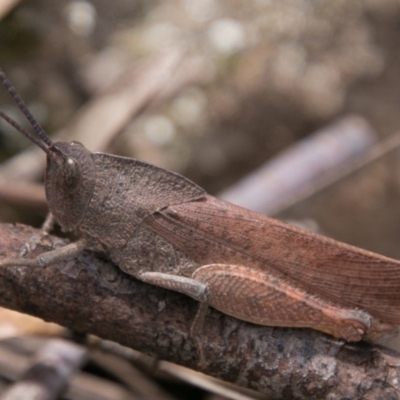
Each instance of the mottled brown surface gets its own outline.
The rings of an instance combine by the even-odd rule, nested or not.
[[[399,398],[400,359],[398,354],[362,343],[355,345],[346,345],[323,334],[307,330],[260,327],[236,320],[213,310],[208,314],[204,330],[199,337],[206,363],[200,368],[193,341],[187,339],[188,330],[196,308],[195,302],[184,296],[141,283],[120,272],[118,268],[88,252],[79,257],[78,262],[69,262],[44,269],[20,267],[8,267],[0,273],[0,304],[65,325],[77,331],[92,333],[104,338],[113,340],[149,354],[200,370],[206,373],[269,394],[271,398],[302,399],[335,397],[357,399],[395,399]],[[29,243],[33,254],[38,254],[55,244],[60,245],[62,240],[54,238],[40,239],[39,231],[23,226],[0,225],[0,258],[21,256],[21,249],[29,249],[24,243]]]

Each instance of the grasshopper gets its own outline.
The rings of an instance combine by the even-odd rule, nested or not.
[[[183,293],[200,302],[200,308],[192,326],[192,333],[201,327],[208,305],[239,319],[261,325],[271,326],[312,328],[349,341],[356,341],[392,330],[400,321],[400,262],[298,228],[218,199],[209,195],[200,187],[183,176],[135,159],[100,153],[92,153],[79,143],[52,142],[34,118],[1,69],[0,79],[35,130],[36,135],[27,132],[1,111],[0,115],[44,151],[47,157],[45,188],[50,212],[64,231],[73,231],[81,234],[81,239],[62,248],[45,253],[35,259],[1,260],[0,266],[15,265],[47,266],[57,261],[75,257],[86,247],[100,244],[122,271],[144,282]]]

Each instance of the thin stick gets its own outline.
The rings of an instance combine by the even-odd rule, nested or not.
[[[294,205],[322,192],[342,180],[349,177],[360,170],[377,161],[383,157],[400,148],[400,132],[388,137],[374,146],[364,155],[357,159],[352,163],[336,173],[326,178],[321,182],[317,184],[305,191],[283,203],[272,211],[269,215],[275,215],[280,213]]]

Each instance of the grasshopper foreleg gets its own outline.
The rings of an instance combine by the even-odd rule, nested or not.
[[[17,266],[44,267],[46,267],[57,262],[62,261],[70,260],[78,256],[86,246],[86,240],[82,239],[81,240],[47,252],[41,254],[35,258],[31,259],[19,258],[7,258],[0,260],[0,267]]]

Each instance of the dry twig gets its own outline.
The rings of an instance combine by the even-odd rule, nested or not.
[[[20,1],[21,0],[2,0],[2,2],[0,2],[0,20],[4,18],[11,10],[17,6]]]
[[[14,339],[0,342],[0,377],[10,381],[19,381],[31,364],[32,356],[39,351],[38,346],[42,347],[48,339],[38,338],[33,339],[32,337],[24,338],[20,337]],[[67,392],[65,394],[66,398],[78,400],[96,399],[97,400],[124,400],[133,399],[131,393],[120,385],[107,379],[105,379],[77,370],[69,380]],[[28,398],[26,395],[22,398]]]
[[[33,359],[31,364],[24,374],[21,380],[15,383],[4,392],[1,396],[1,400],[16,400],[26,398],[40,400],[50,400],[58,398],[67,388],[69,379],[74,372],[79,369],[86,359],[87,352],[85,348],[76,344],[58,339],[52,339],[41,348]]]

